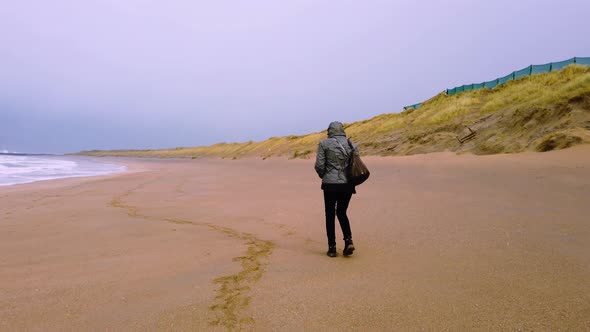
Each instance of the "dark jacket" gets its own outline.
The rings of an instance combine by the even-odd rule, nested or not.
[[[333,122],[329,124],[328,133],[328,138],[323,140],[319,143],[315,165],[315,170],[322,180],[322,189],[326,188],[326,184],[332,185],[335,184],[348,184],[346,172],[349,162],[348,156],[352,153],[358,154],[358,147],[353,144],[353,148],[350,147],[342,123],[338,122]],[[349,187],[355,188],[351,184]]]

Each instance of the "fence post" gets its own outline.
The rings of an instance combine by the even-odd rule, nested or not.
[[[573,63],[576,64],[576,57],[573,58]]]
[[[530,65],[529,74],[530,77],[532,75],[532,71],[533,65]]]
[[[552,61],[549,65],[550,65],[549,70],[550,73],[552,70],[552,63],[553,65]]]

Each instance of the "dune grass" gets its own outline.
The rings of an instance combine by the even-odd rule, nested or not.
[[[468,152],[483,154],[530,151],[546,151],[590,142],[590,67],[571,65],[560,71],[524,77],[493,89],[482,89],[449,96],[440,94],[423,103],[420,108],[399,113],[382,114],[367,120],[345,124],[346,132],[361,148],[364,155],[402,155],[445,151]],[[235,159],[245,157],[262,157],[281,156],[291,158],[309,158],[316,152],[318,142],[327,136],[323,131],[300,136],[273,137],[261,142],[221,143],[207,146],[154,150],[131,150],[85,151],[80,154],[99,156],[169,157],[215,157]],[[467,133],[467,126],[477,132],[476,138],[464,144],[458,143],[457,138]]]

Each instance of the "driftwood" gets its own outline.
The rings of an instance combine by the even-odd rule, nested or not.
[[[456,136],[456,139],[460,142],[458,143],[462,144],[476,137],[476,131],[473,131],[471,128],[467,127],[467,128],[470,132],[470,133],[460,138],[461,137]]]

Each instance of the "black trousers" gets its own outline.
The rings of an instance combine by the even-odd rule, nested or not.
[[[347,216],[347,210],[352,196],[352,192],[344,192],[328,191],[324,190],[325,215],[326,217],[326,229],[329,246],[336,246],[335,229],[335,217],[337,216],[345,239],[351,239],[352,237],[349,220]]]

